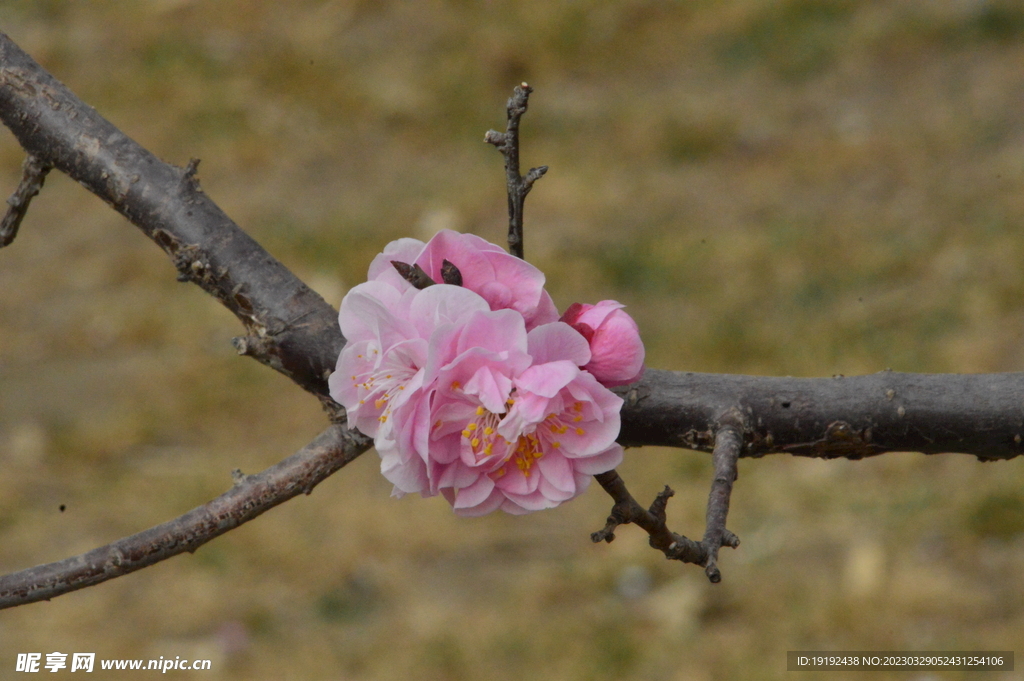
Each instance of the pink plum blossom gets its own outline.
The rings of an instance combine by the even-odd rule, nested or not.
[[[397,261],[419,266],[436,282],[442,282],[441,269],[444,259],[453,263],[462,274],[463,286],[481,295],[493,310],[510,309],[517,311],[525,318],[527,329],[558,320],[558,313],[551,298],[544,288],[545,276],[540,270],[523,260],[507,253],[500,247],[474,235],[442,229],[427,244],[413,238],[404,238],[391,242],[371,263],[368,274],[369,280],[383,281],[402,291],[412,287],[395,270],[390,262]]]
[[[593,474],[610,470],[622,460],[622,448],[614,442],[619,432],[619,411],[623,402],[577,366],[590,358],[586,341],[566,324],[555,323],[537,327],[527,334],[519,318],[517,328],[491,326],[498,323],[509,324],[515,316],[500,321],[493,312],[474,316],[480,332],[509,339],[512,349],[485,357],[473,347],[458,355],[439,375],[432,413],[429,472],[432,490],[440,491],[460,515],[482,515],[499,508],[514,515],[556,506],[582,493]],[[524,345],[533,364],[517,364]]]
[[[621,309],[626,306],[612,300],[605,300],[595,305],[576,303],[570,306],[560,319],[574,328],[588,340],[592,358],[583,368],[591,373],[599,382],[608,387],[630,384],[640,379],[644,372],[644,347],[635,321]]]
[[[343,299],[338,322],[347,342],[329,379],[330,395],[347,409],[349,424],[374,438],[384,476],[395,485],[393,494],[443,495],[459,515],[483,515],[499,508],[514,515],[556,506],[584,492],[592,475],[610,470],[620,463],[624,454],[617,442],[622,400],[607,388],[636,381],[643,372],[644,349],[635,323],[616,301],[571,306],[560,321],[539,270],[479,237],[444,230],[426,243],[411,238],[391,242],[370,266],[368,281],[353,288]],[[418,290],[397,273],[390,261],[419,265],[438,284]],[[452,262],[462,274],[462,287],[440,283],[443,261]]]
[[[478,295],[462,287],[439,285],[421,291],[411,288],[402,292],[384,283],[371,281],[354,287],[342,301],[339,322],[347,343],[329,380],[330,395],[347,409],[349,425],[372,437],[382,460],[382,473],[396,486],[396,493],[419,492],[426,488],[425,456],[415,459],[418,415],[428,412],[424,397],[424,381],[430,348],[430,337],[448,330],[475,312],[488,310],[487,303]]]

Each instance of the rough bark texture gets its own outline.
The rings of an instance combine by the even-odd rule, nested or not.
[[[625,399],[620,440],[626,446],[656,445],[712,451],[715,431],[727,420],[740,426],[745,440],[741,456],[748,457],[777,453],[814,457],[856,459],[892,451],[974,454],[982,459],[1009,459],[1024,453],[1024,373],[984,374],[912,374],[887,371],[865,376],[822,378],[793,378],[689,373],[648,370],[641,382],[617,390]]]

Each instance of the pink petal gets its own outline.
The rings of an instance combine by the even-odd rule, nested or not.
[[[371,263],[368,272],[368,280],[378,279],[383,273],[397,273],[390,261],[395,260],[409,264],[413,263],[422,251],[425,245],[421,240],[410,238],[401,238],[389,243],[384,249],[382,253],[377,255]]]
[[[586,367],[599,381],[608,386],[625,385],[639,379],[643,372],[645,352],[636,323],[628,314],[617,309],[610,313],[596,330],[591,342],[592,360]]]
[[[472,348],[482,348],[498,352],[516,351],[525,354],[527,350],[527,338],[523,316],[511,310],[501,310],[490,312],[476,312],[466,321],[462,334],[459,339],[458,348],[460,353]]]
[[[461,324],[475,312],[490,311],[487,302],[477,294],[465,288],[451,285],[439,284],[419,291],[412,300],[409,311],[409,319],[417,329],[421,338],[430,338],[435,329],[442,325]]]
[[[449,260],[459,269],[463,279],[463,286],[479,293],[478,286],[484,282],[495,280],[494,271],[485,255],[478,246],[476,241],[479,237],[463,234],[450,230],[441,230],[428,242],[414,263],[419,265],[437,282],[442,281],[441,268],[445,259]]]
[[[499,507],[503,511],[511,515],[525,515],[531,511],[520,506],[510,499],[502,496],[502,502]]]
[[[455,501],[453,505],[454,509],[466,509],[478,506],[489,498],[495,486],[493,481],[487,475],[480,475],[471,485],[457,490],[455,496]]]
[[[452,488],[456,489],[467,488],[477,482],[478,478],[487,476],[481,474],[479,471],[466,466],[460,461],[456,461],[448,465],[439,466],[434,469],[435,474],[433,483],[435,488]]]
[[[566,492],[572,495],[575,491],[575,485],[573,477],[573,467],[567,459],[556,452],[549,452],[536,461],[544,480],[560,492]]]
[[[591,359],[591,353],[590,346],[586,338],[567,324],[560,322],[556,322],[536,327],[527,334],[528,346],[528,352],[533,359],[534,364],[543,364],[560,360],[569,360],[576,366],[581,367],[587,364]]]
[[[553,501],[544,496],[538,489],[528,494],[518,494],[503,490],[507,500],[512,502],[519,508],[508,512],[518,515],[527,512],[542,510],[553,507],[558,505],[558,502]],[[508,511],[507,504],[503,504],[502,509]]]
[[[422,461],[415,459],[406,462],[392,442],[381,441],[374,441],[381,458],[381,472],[399,491],[406,493],[423,492],[428,486],[426,469]]]
[[[415,336],[415,332],[410,323],[395,316],[392,310],[398,310],[402,296],[396,289],[379,282],[365,282],[350,290],[343,299],[339,316],[339,323],[341,330],[347,341],[378,339],[384,351],[396,342]]]
[[[464,508],[454,508],[455,513],[460,516],[469,517],[476,517],[485,515],[492,512],[502,506],[505,499],[504,495],[497,489],[492,489],[491,493],[486,499],[475,506]],[[454,506],[455,498],[454,493],[449,500]]]
[[[551,323],[557,321],[559,317],[556,306],[547,291],[542,289],[540,298],[535,312],[531,315],[526,315],[528,330],[540,325]]]
[[[511,390],[512,382],[508,377],[485,366],[478,369],[464,387],[464,391],[468,394],[477,396],[484,408],[493,413],[503,413],[506,409],[505,404]]]
[[[573,489],[569,491],[559,489],[553,485],[547,478],[541,478],[540,484],[538,489],[544,497],[553,503],[553,506],[569,500],[577,496],[575,486],[573,483]],[[570,471],[570,480],[574,481],[574,477]]]
[[[529,495],[536,491],[539,483],[539,475],[535,472],[531,471],[531,475],[527,476],[513,464],[506,468],[506,474],[496,479],[494,484],[506,494]]]
[[[586,324],[595,329],[597,329],[612,312],[623,308],[626,306],[614,300],[599,301],[596,305],[583,304],[578,316],[572,321]]]
[[[514,382],[520,391],[524,391],[549,398],[555,397],[561,389],[565,387],[581,373],[577,365],[573,361],[562,360],[541,364],[536,364],[525,370]]]
[[[616,467],[621,464],[623,457],[623,449],[619,444],[614,444],[601,453],[591,456],[572,460],[572,466],[575,472],[590,475],[594,475],[606,472]]]

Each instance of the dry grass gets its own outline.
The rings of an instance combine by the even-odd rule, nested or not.
[[[551,165],[527,204],[527,256],[546,271],[557,303],[614,298],[626,302],[644,331],[652,367],[797,375],[906,371],[1007,371],[1024,369],[1024,116],[1024,14],[1014,2],[820,0],[381,2],[11,1],[0,6],[1,27],[79,95],[160,157],[179,165],[200,156],[203,187],[247,230],[332,302],[361,279],[371,256],[392,238],[452,227],[501,240],[505,204],[500,156],[481,137],[503,123],[502,106],[513,84],[525,79],[538,88],[524,126],[524,163]],[[455,519],[440,499],[393,501],[371,453],[315,490],[196,552],[99,587],[0,614],[0,676],[11,674],[15,652],[94,651],[101,657],[201,657],[215,660],[210,679],[783,679],[786,649],[1006,650],[1024,641],[1024,472],[1018,462],[983,465],[959,456],[894,455],[856,463],[768,459],[744,462],[729,523],[745,543],[723,557],[724,583],[711,587],[698,569],[666,563],[627,527],[609,547],[588,543],[608,509],[597,490],[563,508],[522,518]],[[230,469],[260,470],[305,444],[324,424],[318,406],[285,379],[234,355],[227,341],[240,330],[233,318],[195,289],[178,284],[163,254],[109,209],[66,178],[51,176],[12,247],[0,253],[0,566],[4,572],[77,553],[175,516],[227,488]],[[677,528],[700,534],[709,470],[705,454],[634,449],[621,471],[639,496],[650,497],[667,481],[679,492],[669,510]],[[0,144],[3,185],[15,187],[22,152],[9,135]]]

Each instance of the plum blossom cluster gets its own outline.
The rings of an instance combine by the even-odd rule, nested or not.
[[[581,494],[593,476],[618,466],[624,453],[615,440],[619,432],[622,400],[607,388],[637,381],[644,371],[644,349],[635,323],[616,301],[572,305],[561,317],[544,286],[544,275],[538,269],[477,236],[445,230],[426,243],[408,238],[391,242],[369,267],[368,281],[351,289],[342,302],[338,321],[347,343],[329,380],[331,396],[348,410],[349,425],[374,438],[384,476],[394,485],[394,494],[443,495],[460,515],[483,515],[499,508],[514,515],[552,507]],[[414,286],[397,270],[415,268],[434,285]]]

